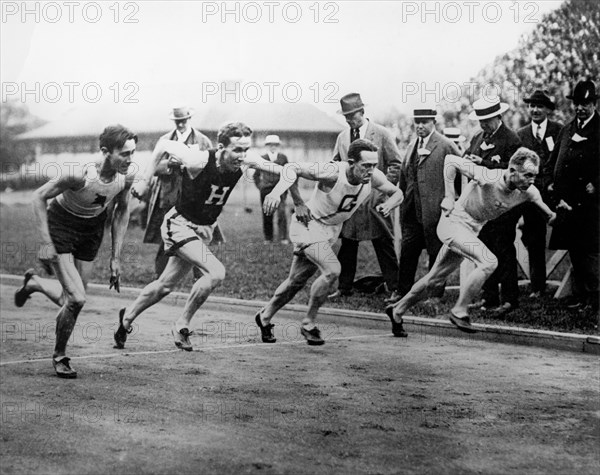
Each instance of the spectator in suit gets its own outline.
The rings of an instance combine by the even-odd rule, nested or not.
[[[279,181],[279,175],[256,170],[254,174],[254,180],[256,185],[260,192],[261,210],[266,195],[268,195]],[[261,156],[265,159],[283,166],[289,162],[285,154],[279,152],[281,143],[278,135],[268,135],[265,140],[265,145],[269,151]],[[287,192],[284,192],[281,197],[281,201],[277,210],[278,236],[282,244],[288,244],[287,231],[286,202]],[[273,242],[273,215],[267,215],[263,213],[263,231],[266,244]]]
[[[384,201],[385,197],[375,189],[370,196],[344,225],[341,232],[341,246],[337,257],[341,264],[338,290],[329,297],[334,298],[351,294],[355,277],[359,242],[370,240],[373,245],[381,271],[389,292],[397,291],[398,279],[398,263],[394,247],[392,222],[389,217],[384,218],[375,208]],[[377,168],[385,174],[390,165],[400,166],[400,153],[393,136],[387,129],[365,117],[365,105],[358,93],[349,93],[340,99],[341,108],[338,112],[344,116],[349,127],[338,135],[334,150],[334,161],[348,161],[348,150],[351,143],[359,138],[367,139],[377,145],[378,161]]]
[[[160,230],[165,215],[176,203],[181,190],[181,171],[179,167],[162,166],[158,168],[151,184],[150,195],[148,206],[148,217],[143,242],[159,244],[158,250],[155,259],[155,277],[161,276],[169,257],[164,253],[164,246]],[[190,120],[194,112],[190,107],[174,107],[168,118],[174,121],[175,129],[162,136],[159,140],[165,139],[183,142],[190,148],[201,151],[210,149],[212,145],[210,139],[190,125]]]
[[[499,317],[518,307],[518,266],[514,243],[516,236],[516,225],[522,212],[520,207],[515,207],[484,225],[479,235],[480,239],[498,259],[498,266],[483,286],[482,299],[470,308],[492,309],[494,316]],[[510,158],[522,143],[516,134],[502,123],[501,115],[509,108],[507,104],[500,102],[499,98],[482,97],[473,104],[473,110],[469,116],[469,120],[478,120],[482,130],[475,135],[465,157],[477,164],[490,169],[500,168],[507,169]],[[498,292],[501,285],[501,294]]]
[[[531,122],[517,131],[518,136],[524,146],[536,152],[540,158],[539,173],[535,181],[535,185],[541,193],[543,201],[550,204],[548,188],[552,181],[553,171],[549,166],[550,153],[554,150],[558,135],[563,124],[552,121],[548,117],[555,108],[554,101],[543,91],[537,90],[529,97],[522,101],[527,104],[531,118]],[[531,290],[530,298],[538,298],[545,293],[546,285],[546,217],[540,209],[531,203],[527,203],[522,206],[523,216],[522,240],[528,251],[530,272]]]
[[[599,275],[599,256],[600,242],[599,238],[600,214],[599,192],[600,136],[600,117],[596,108],[597,98],[595,84],[589,80],[577,82],[572,94],[566,97],[572,100],[575,110],[575,118],[563,127],[557,140],[556,146],[551,156],[551,163],[555,163],[553,189],[557,205],[558,219],[551,236],[550,247],[554,249],[567,249],[573,266],[573,298],[570,303],[573,309],[590,305],[594,311],[598,312]]]
[[[392,304],[409,292],[414,283],[418,263],[422,250],[427,250],[430,270],[442,245],[436,231],[441,214],[440,205],[444,197],[444,160],[447,154],[459,155],[459,151],[455,144],[435,130],[437,111],[431,107],[421,109],[416,109],[413,114],[416,136],[410,143],[400,174],[400,187],[405,197],[401,206],[400,217],[402,236],[398,283],[398,295],[394,294],[387,302]],[[428,303],[437,305],[444,292],[445,286],[443,282],[438,286],[430,291]]]

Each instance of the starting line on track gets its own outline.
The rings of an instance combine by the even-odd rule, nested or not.
[[[273,348],[279,346],[287,345],[306,344],[306,340],[298,340],[271,344],[263,343],[250,343],[236,345],[232,344],[218,345],[198,348],[194,348],[192,352],[202,352],[225,349],[233,349],[257,347]],[[182,352],[184,350],[176,349],[158,350],[134,352],[127,352],[127,351],[115,353],[86,355],[84,356],[68,356],[72,360],[96,359],[146,355],[161,354]],[[383,334],[376,334],[335,337],[329,338],[327,342],[332,341],[349,340],[365,338],[374,338],[388,336],[392,336],[391,332]],[[32,359],[0,362],[0,367],[18,364],[28,363],[47,362],[50,357]]]

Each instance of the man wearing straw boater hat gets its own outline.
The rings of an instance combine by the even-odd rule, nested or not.
[[[521,208],[517,207],[488,222],[481,230],[479,237],[494,255],[498,257],[498,267],[484,284],[482,298],[479,302],[473,304],[471,308],[491,309],[494,316],[499,317],[518,307],[518,267],[514,243],[516,236],[516,226],[521,214]],[[469,116],[469,120],[478,120],[482,130],[475,135],[465,157],[477,164],[490,169],[500,168],[507,169],[510,158],[521,145],[520,139],[514,132],[504,125],[501,118],[502,114],[508,110],[508,104],[500,102],[498,97],[491,98],[484,96],[473,103],[473,110]],[[499,283],[502,288],[499,294]]]
[[[555,108],[555,104],[545,91],[537,90],[529,97],[522,100],[527,106],[532,121],[517,131],[518,136],[524,146],[536,152],[540,158],[539,173],[535,181],[535,185],[541,193],[544,201],[550,204],[550,195],[548,189],[553,179],[553,170],[549,163],[550,156],[555,147],[558,135],[563,125],[548,118]],[[546,220],[542,211],[537,207],[528,203],[523,206],[523,215],[522,240],[528,251],[531,288],[530,298],[538,298],[545,293],[546,285]]]
[[[459,155],[457,147],[449,140],[435,130],[437,111],[431,105],[415,110],[413,115],[416,136],[409,144],[407,154],[401,169],[399,186],[404,193],[405,197],[400,209],[400,220],[402,232],[402,238],[399,268],[398,296],[389,298],[387,303],[394,303],[407,293],[413,285],[421,252],[425,249],[429,257],[429,268],[431,268],[442,245],[436,231],[441,214],[440,205],[444,197],[444,161],[446,154]],[[431,303],[436,306],[444,292],[443,283],[429,295]]]
[[[340,237],[342,242],[338,255],[341,266],[338,291],[329,297],[334,298],[351,294],[355,277],[359,242],[368,240],[372,242],[385,283],[392,294],[397,289],[398,267],[394,245],[391,219],[382,217],[375,208],[386,198],[375,189],[370,196],[343,226]],[[391,165],[399,167],[401,162],[400,154],[392,134],[384,127],[365,117],[364,103],[358,93],[349,93],[340,99],[341,109],[337,112],[343,115],[349,127],[338,135],[334,150],[334,161],[348,161],[348,150],[351,143],[360,138],[367,139],[376,145],[378,158],[377,168],[385,174]]]
[[[600,177],[600,117],[596,107],[598,97],[594,83],[590,80],[579,81],[573,91],[567,98],[573,101],[576,117],[562,128],[551,158],[551,162],[556,164],[554,171],[554,192],[559,218],[551,236],[550,249],[568,249],[573,269],[573,297],[570,302],[570,308],[584,308],[589,305],[594,312],[598,312],[599,294],[600,203],[599,199]]]
[[[159,276],[165,268],[168,258],[165,252],[160,230],[165,214],[176,204],[181,188],[181,173],[179,168],[166,167],[157,169],[156,174],[152,181],[148,206],[148,218],[143,242],[159,244],[155,262],[155,277]],[[198,150],[209,150],[212,146],[210,139],[190,125],[190,120],[194,113],[193,109],[186,107],[174,107],[168,118],[174,121],[175,128],[167,134],[161,136],[159,140],[172,140],[182,142],[190,148]]]
[[[453,142],[456,146],[461,154],[462,155],[465,151],[465,147],[466,137],[461,134],[461,130],[456,127],[447,127],[443,129],[443,135]]]

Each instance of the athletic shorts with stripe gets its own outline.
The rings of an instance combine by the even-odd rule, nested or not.
[[[184,245],[195,240],[201,240],[206,246],[212,241],[213,233],[216,223],[209,225],[199,225],[192,222],[183,216],[173,207],[165,216],[161,228],[161,233],[164,244],[164,250],[167,255],[175,255],[176,251]]]

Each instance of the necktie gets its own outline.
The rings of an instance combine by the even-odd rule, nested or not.
[[[583,126],[583,120],[580,120],[580,118],[577,122],[577,128],[578,130],[582,130]]]
[[[357,128],[352,128],[351,131],[351,142],[353,142],[358,139],[360,138],[360,130]]]
[[[540,126],[537,126],[536,133],[535,137],[538,143],[540,143],[542,142],[542,138],[541,133]]]
[[[423,147],[423,138],[421,137],[419,138],[418,149],[422,149]]]

